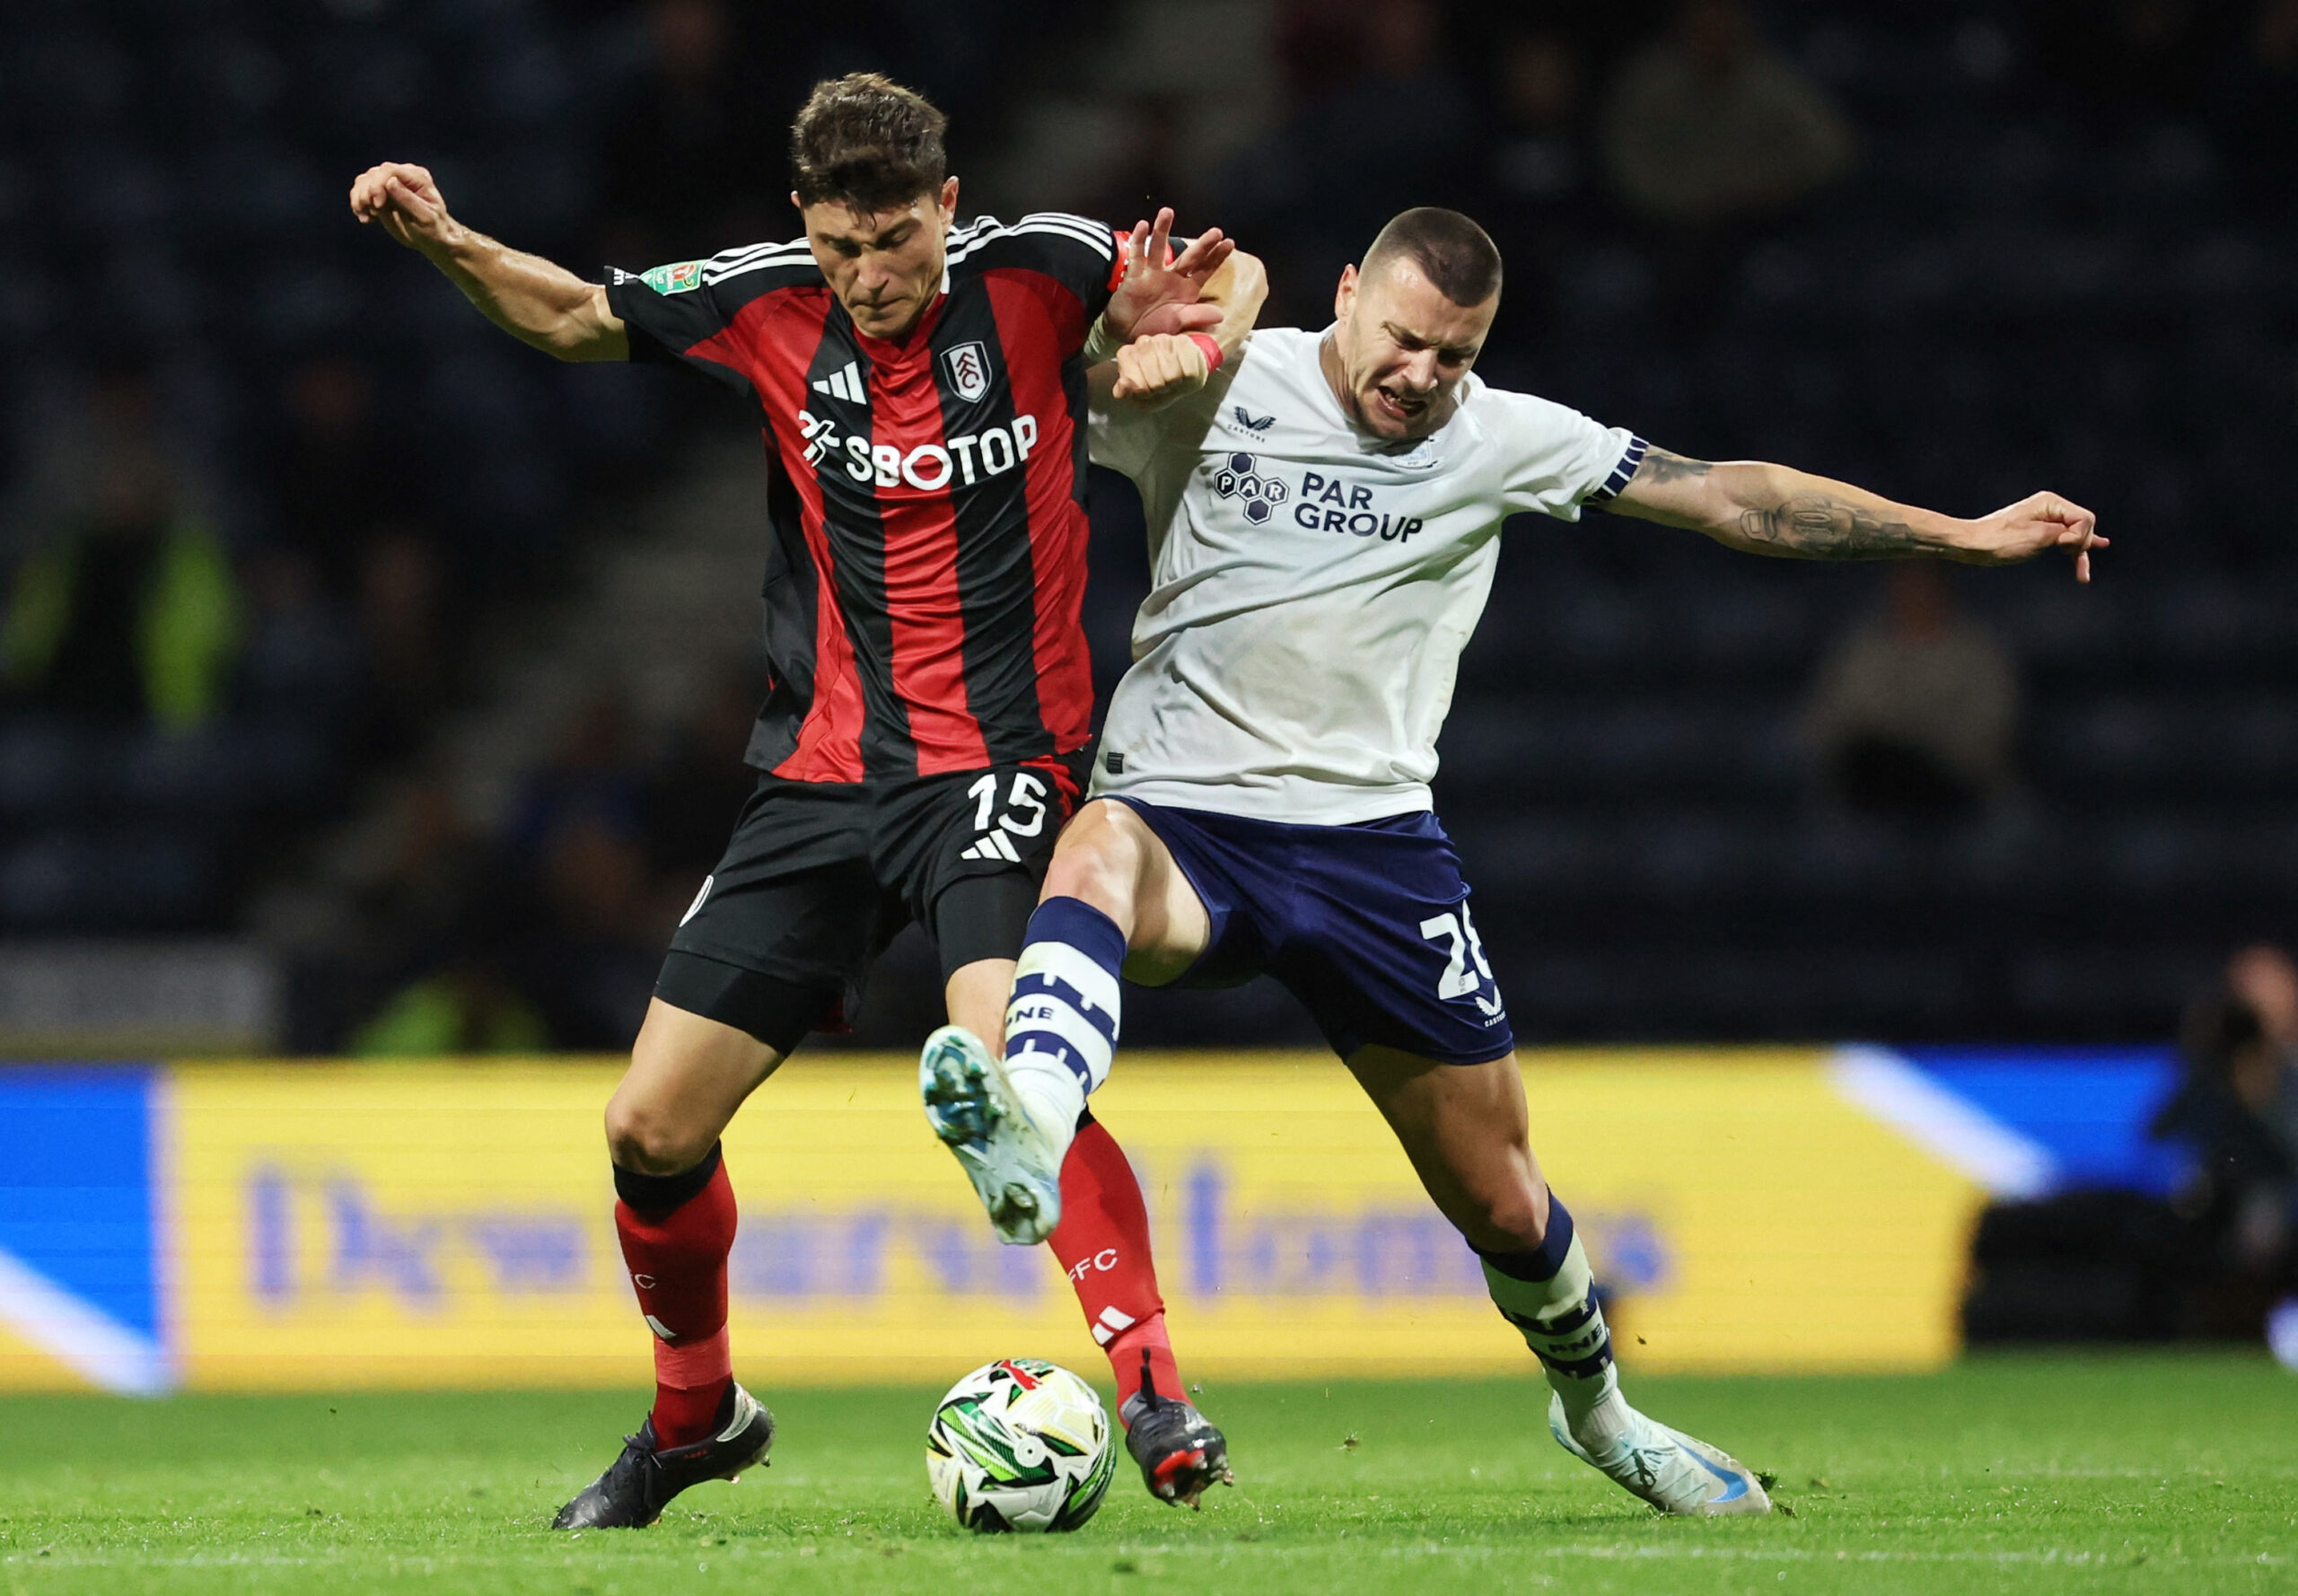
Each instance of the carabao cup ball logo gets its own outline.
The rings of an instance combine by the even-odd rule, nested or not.
[[[1259,475],[1257,458],[1250,453],[1239,452],[1228,455],[1215,471],[1213,480],[1215,494],[1224,498],[1243,498],[1242,511],[1248,520],[1256,524],[1264,523],[1290,495],[1286,484],[1272,476]]]

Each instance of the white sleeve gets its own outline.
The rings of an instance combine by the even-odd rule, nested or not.
[[[1146,491],[1162,468],[1176,469],[1184,475],[1195,465],[1197,451],[1233,377],[1233,365],[1224,365],[1204,388],[1153,412],[1097,398],[1089,401],[1088,440],[1090,460],[1125,474]]]
[[[1645,441],[1624,428],[1608,427],[1573,409],[1531,395],[1486,389],[1482,396],[1487,406],[1486,429],[1503,460],[1502,495],[1509,512],[1537,511],[1565,521],[1576,521],[1583,503],[1604,503],[1617,495],[1633,477],[1647,446]]]
[[[1095,396],[1090,406],[1088,419],[1089,456],[1092,463],[1109,467],[1137,481],[1146,470],[1161,442],[1162,430],[1159,424],[1164,412],[1146,412],[1130,405],[1110,402]]]

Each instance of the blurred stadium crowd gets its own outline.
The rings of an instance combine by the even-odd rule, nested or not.
[[[1393,210],[1443,202],[1483,219],[1508,258],[1508,299],[1482,370],[1699,457],[1769,457],[1964,513],[2048,486],[2096,509],[2116,545],[2087,590],[2054,567],[1994,573],[1765,565],[1607,517],[1518,527],[1459,688],[1438,793],[1478,888],[1479,921],[1527,1039],[2130,1038],[2162,1036],[2239,943],[2291,937],[2298,873],[2298,559],[2285,477],[2298,403],[2298,0],[1627,4],[1605,8],[1429,0],[898,0],[853,22],[812,7],[586,0],[113,3],[11,11],[0,24],[0,937],[251,936],[290,969],[282,1046],[380,1051],[620,1047],[634,1031],[662,940],[711,862],[740,797],[750,664],[729,653],[672,717],[635,715],[603,672],[538,740],[548,751],[475,804],[440,737],[513,662],[586,682],[600,661],[534,617],[582,612],[586,549],[678,483],[742,417],[662,373],[561,369],[497,335],[420,263],[349,222],[342,191],[374,159],[423,160],[471,224],[570,264],[644,266],[790,232],[781,129],[813,77],[866,65],[916,83],[949,110],[967,211],[1060,206],[1127,224],[1160,201],[1227,229],[1271,264],[1270,321],[1320,322],[1338,269]],[[1096,476],[1095,650],[1113,681],[1145,569],[1130,490]],[[1309,1039],[1285,1004],[1250,995],[1142,1005],[1127,1028],[1146,1041]],[[914,1041],[933,990],[894,980],[866,1039]],[[345,881],[322,921],[276,908]]]
[[[2074,1179],[2050,1191],[1991,1201],[1975,1225],[1961,1324],[1971,1343],[2200,1338],[2265,1339],[2284,1364],[2298,1371],[2298,963],[2281,949],[2257,944],[2236,951],[2218,981],[2195,997],[2182,1019],[2174,1082],[2143,1125],[2150,1153],[2162,1156],[2155,1178]]]

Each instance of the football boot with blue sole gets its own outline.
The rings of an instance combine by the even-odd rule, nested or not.
[[[563,1507],[553,1521],[553,1529],[637,1528],[653,1524],[670,1501],[689,1486],[712,1479],[736,1480],[746,1469],[766,1466],[776,1427],[772,1414],[738,1384],[731,1384],[716,1417],[712,1434],[701,1441],[672,1448],[657,1447],[650,1416],[637,1434],[626,1437],[624,1451],[601,1476]]]
[[[1771,1512],[1769,1497],[1758,1476],[1724,1452],[1630,1409],[1625,1434],[1594,1452],[1573,1439],[1560,1398],[1551,1395],[1548,1417],[1551,1433],[1563,1448],[1664,1513],[1680,1516],[1760,1515]]]
[[[922,1051],[919,1077],[923,1107],[936,1136],[951,1149],[966,1172],[1001,1241],[1015,1246],[1047,1241],[1060,1222],[1059,1156],[1051,1139],[1036,1125],[1014,1093],[1000,1063],[975,1034],[952,1024],[934,1031]]]

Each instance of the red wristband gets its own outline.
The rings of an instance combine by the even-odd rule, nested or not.
[[[1223,364],[1224,355],[1220,344],[1211,336],[1202,332],[1193,332],[1188,335],[1203,351],[1207,360],[1208,373],[1218,371]]]

